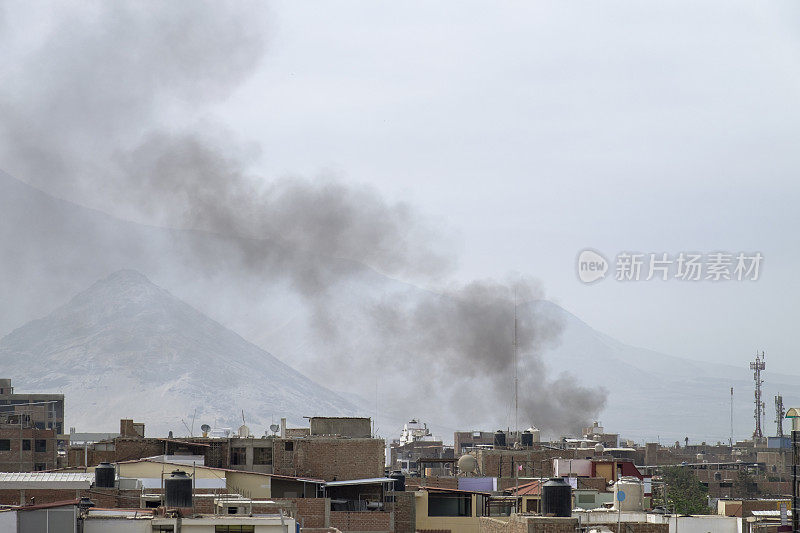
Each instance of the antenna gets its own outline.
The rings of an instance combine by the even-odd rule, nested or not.
[[[242,417],[243,425],[246,425],[244,412],[242,408]]]
[[[190,432],[190,436],[194,437],[193,436],[193,429],[195,421],[196,415],[196,409],[195,407],[192,419],[192,424]]]
[[[189,437],[193,437],[192,431],[188,425],[185,421],[186,420],[181,419],[181,421],[189,433]]]
[[[730,387],[730,435],[729,444],[732,450],[733,446],[733,436],[734,414],[733,406],[734,400],[734,387]]]
[[[783,437],[784,435],[783,427],[782,422],[786,413],[783,403],[782,395],[778,394],[775,398],[775,407],[776,417],[775,421],[777,425],[777,437]]]
[[[517,330],[517,293],[515,288],[514,295],[514,326],[513,349],[514,377],[514,397],[515,419],[515,429],[518,439],[520,438],[519,433],[518,406],[518,353]]]
[[[763,437],[761,420],[763,415],[765,415],[765,404],[762,399],[762,386],[764,382],[761,378],[761,371],[765,369],[765,356],[763,350],[760,355],[757,351],[755,361],[750,363],[750,369],[754,371],[755,390],[754,395],[755,411],[754,409],[755,428],[753,434],[754,439]]]

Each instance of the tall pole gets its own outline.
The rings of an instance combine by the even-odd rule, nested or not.
[[[734,413],[733,409],[734,395],[734,387],[730,387],[730,433],[729,444],[731,448],[731,455],[733,452],[733,431]]]
[[[516,292],[515,290],[514,301],[514,329],[513,348],[514,370],[514,393],[515,415],[515,430],[517,434],[517,438],[520,439],[519,431],[518,408],[518,353],[517,330],[517,299]]]
[[[515,289],[514,298],[514,329],[513,348],[514,370],[514,393],[515,415],[515,431],[521,448],[521,436],[519,432],[518,407],[518,371],[517,328],[517,295]],[[517,466],[514,466],[515,487],[518,488],[518,471]]]
[[[761,423],[762,417],[765,411],[765,405],[762,399],[762,390],[763,380],[761,377],[761,371],[765,369],[764,352],[760,354],[756,352],[756,360],[750,363],[750,369],[754,371],[755,390],[754,394],[755,412],[754,410],[755,426],[753,434],[753,439],[759,439],[763,437],[762,427]]]

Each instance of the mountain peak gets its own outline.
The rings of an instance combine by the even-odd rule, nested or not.
[[[13,377],[20,385],[32,390],[64,392],[69,397],[70,417],[79,420],[78,425],[96,424],[101,418],[106,427],[122,417],[133,416],[164,432],[179,429],[179,420],[195,411],[206,419],[235,424],[242,408],[253,410],[253,422],[269,425],[272,416],[284,416],[300,421],[314,405],[314,413],[350,414],[355,408],[350,402],[311,380],[153,283],[138,271],[125,269],[114,272],[82,292],[44,318],[30,322],[0,340],[0,367],[8,375],[24,359],[27,372]]]
[[[145,275],[138,271],[133,269],[120,269],[110,274],[100,282],[129,283],[140,283],[153,284]]]

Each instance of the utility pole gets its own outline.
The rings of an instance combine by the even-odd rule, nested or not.
[[[753,440],[763,438],[762,425],[762,417],[765,413],[765,404],[762,398],[762,386],[764,382],[761,377],[761,373],[765,368],[764,351],[760,354],[756,352],[756,360],[750,363],[750,369],[754,371],[755,390],[754,394],[755,412],[754,410],[755,428],[753,434]]]

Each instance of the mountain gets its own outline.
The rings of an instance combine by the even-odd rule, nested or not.
[[[227,389],[239,373],[239,358],[227,365],[210,354],[276,354],[265,359],[270,367],[294,370],[341,393],[320,392],[340,406],[369,406],[364,416],[377,416],[377,427],[388,437],[399,435],[403,421],[415,417],[426,421],[435,433],[449,440],[454,429],[495,429],[509,424],[509,405],[495,405],[496,417],[489,423],[470,421],[475,394],[454,403],[437,398],[435,383],[424,401],[411,402],[403,396],[411,372],[389,373],[374,363],[376,353],[364,352],[361,340],[375,333],[363,321],[365,303],[389,293],[406,295],[409,301],[430,298],[433,293],[381,275],[361,265],[343,265],[352,272],[347,282],[326,296],[351,348],[345,355],[333,353],[332,344],[316,333],[313,314],[285,280],[266,272],[243,268],[236,254],[241,239],[200,232],[158,228],[130,222],[50,196],[0,171],[0,250],[0,336],[16,329],[1,342],[0,375],[14,378],[19,391],[66,392],[67,425],[108,431],[123,416],[147,417],[148,424],[180,432],[183,417],[188,423],[196,407],[199,422],[238,424],[231,416],[243,408],[250,424],[250,410],[269,426],[271,414],[281,416],[280,397],[269,403],[258,390],[279,387],[266,370],[246,376],[245,387]],[[753,424],[753,385],[746,352],[728,365],[711,364],[631,346],[603,334],[554,303],[534,302],[540,312],[552,315],[563,327],[558,343],[543,348],[545,371],[552,377],[568,371],[578,384],[603,386],[608,392],[607,402],[599,417],[606,428],[638,440],[727,440],[730,433],[730,386],[734,387],[734,438],[749,437]],[[163,373],[176,349],[173,343],[158,344],[149,329],[137,329],[116,320],[99,338],[71,336],[46,322],[63,310],[59,324],[67,324],[66,306],[41,321],[27,322],[46,314],[100,278],[121,269],[136,269],[195,309],[211,327],[183,335],[187,352],[201,363]],[[774,372],[768,359],[765,374],[766,428],[773,433],[772,396],[781,392],[787,405],[800,405],[800,378]],[[253,342],[249,344],[228,330],[224,338],[236,337],[239,348],[220,352],[202,347],[216,344],[199,333],[221,329],[221,324]],[[104,339],[109,344],[92,344],[100,348],[115,347],[108,361],[96,353],[89,363],[81,358],[81,344]],[[297,398],[289,393],[286,407],[298,416],[311,414]],[[343,268],[341,259],[315,258],[334,269]],[[118,362],[126,354],[158,363]],[[422,360],[410,357],[406,364],[409,369],[424,367]],[[163,411],[161,397],[171,402],[171,419]],[[199,248],[214,263],[198,264]],[[107,305],[95,304],[111,312],[124,305]],[[94,312],[88,302],[80,311],[88,316]],[[113,340],[113,328],[128,332]],[[172,330],[179,333],[184,323],[174,322]],[[537,423],[534,414],[520,424]],[[67,363],[49,353],[69,356]],[[278,246],[264,240],[259,246]],[[523,390],[520,394],[547,394]],[[460,415],[467,422],[453,422]]]
[[[85,430],[106,431],[117,426],[119,418],[125,417],[146,422],[149,434],[184,433],[183,420],[190,424],[196,408],[196,429],[202,423],[236,428],[241,422],[238,414],[243,410],[252,431],[260,431],[282,415],[299,424],[305,415],[354,415],[358,410],[353,403],[307,378],[269,354],[152,283],[144,275],[132,270],[120,270],[97,282],[45,317],[28,323],[0,340],[0,367],[4,376],[12,377],[18,388],[33,391],[58,391],[66,394],[67,424]]]

